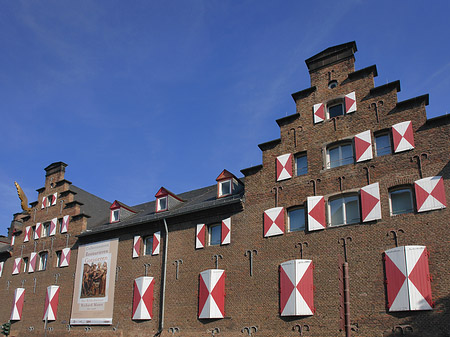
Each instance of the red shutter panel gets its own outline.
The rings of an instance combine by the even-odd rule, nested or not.
[[[292,176],[292,154],[288,153],[290,154],[285,154],[277,157],[276,160],[276,167],[277,181],[281,181],[283,180],[290,179]]]
[[[409,297],[410,310],[432,310],[433,303],[432,301],[430,277],[428,262],[428,256],[426,246],[405,246],[405,252],[407,268]]]
[[[399,152],[406,151],[414,148],[415,147],[414,143],[414,139],[412,125],[411,121],[406,121],[404,122],[398,123],[392,126],[392,132],[394,147],[394,152],[398,153]]]
[[[12,274],[15,275],[15,274],[19,274],[20,270],[20,269],[22,258],[18,257],[19,258],[15,258],[13,268]]]
[[[158,255],[160,252],[160,231],[154,233],[153,238],[152,255]]]
[[[415,181],[415,191],[416,197],[417,211],[420,212],[438,209],[445,208],[446,204],[445,190],[442,176],[431,177],[425,178]]]
[[[345,96],[345,110],[346,114],[355,112],[357,110],[356,101],[356,96],[355,92],[352,92],[346,95]]]
[[[318,230],[326,228],[325,207],[324,197],[322,196],[307,197],[308,222],[308,230],[311,231]]]
[[[13,232],[11,239],[11,244],[9,245],[14,246],[15,244],[15,242],[16,236]]]
[[[135,279],[134,284],[133,296],[132,319],[135,320],[147,320],[152,319],[153,315],[152,313],[152,309],[154,297],[153,298],[154,286],[154,278],[145,276]]]
[[[30,238],[31,226],[27,226],[25,229],[24,240],[23,242],[28,242]]]
[[[218,269],[209,269],[200,273],[199,282],[199,319],[225,318],[225,313],[224,309],[225,301],[225,271]]]
[[[222,221],[221,230],[221,245],[230,244],[231,240],[231,218],[228,218]]]
[[[54,236],[56,233],[57,224],[58,220],[59,219],[55,218],[51,220],[50,228],[50,232],[49,234],[50,236]]]
[[[56,320],[57,318],[57,310],[59,299],[60,287],[55,285],[50,285],[52,286],[47,287],[44,311],[43,320],[52,321]]]
[[[35,271],[35,269],[37,258],[37,254],[36,252],[32,252],[30,256],[30,259],[28,268],[28,272],[31,273]]]
[[[358,134],[354,136],[355,149],[356,161],[359,162],[365,161],[373,158],[372,145],[371,135],[370,130],[368,130]]]
[[[280,312],[281,316],[296,316],[313,315],[314,311],[313,290],[314,290],[313,281],[313,266],[311,260],[302,260],[298,259],[285,262],[280,265]]]
[[[0,262],[0,278],[2,275],[4,266],[4,262],[2,262],[4,261]]]
[[[65,215],[63,218],[62,224],[61,227],[61,233],[66,233],[68,230],[70,217],[69,215]]]
[[[57,193],[54,193],[52,196],[52,201],[51,205],[54,206],[52,205],[56,205],[57,201]]]
[[[34,239],[36,240],[40,238],[41,236],[42,231],[42,227],[41,223],[37,223],[36,226],[34,235]]]
[[[388,309],[390,312],[399,311],[409,311],[409,301],[405,253],[404,247],[397,247],[385,251],[385,262],[386,282],[388,302]]]
[[[15,321],[21,320],[24,302],[25,289],[23,288],[16,288],[14,294],[13,305],[11,313],[10,320]]]
[[[41,208],[42,209],[46,207],[47,207],[47,197],[43,197],[42,199]]]
[[[140,255],[140,248],[142,239],[141,236],[134,236],[133,243],[133,248],[132,257],[135,258],[139,257]]]
[[[206,231],[206,227],[205,224],[197,224],[196,233],[196,249],[204,248],[205,244]]]
[[[325,108],[323,103],[319,103],[314,105],[313,108],[314,124],[320,123],[321,122],[325,120]]]
[[[284,220],[284,207],[276,207],[266,210],[264,213],[264,237],[268,237],[278,235],[284,234],[285,221]]]
[[[380,199],[379,182],[371,184],[361,188],[360,192],[361,198],[362,220],[364,222],[366,222],[381,219],[381,208]]]
[[[70,261],[71,249],[69,248],[64,248],[63,250],[62,248],[61,254],[60,267],[65,267],[69,266]]]

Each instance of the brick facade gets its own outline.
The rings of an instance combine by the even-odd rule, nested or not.
[[[180,194],[181,204],[165,212],[155,213],[155,202],[131,207],[137,213],[114,224],[109,223],[109,203],[91,198],[80,200],[83,193],[70,192],[71,183],[64,179],[64,165],[51,164],[47,170],[45,188],[39,189],[38,201],[28,216],[18,215],[13,223],[17,236],[11,255],[5,262],[0,284],[0,294],[6,304],[0,308],[0,322],[8,321],[14,289],[23,285],[26,291],[22,320],[15,322],[12,329],[15,336],[43,336],[42,317],[46,287],[55,283],[55,274],[59,273],[58,283],[61,287],[57,320],[48,324],[48,336],[77,335],[166,336],[261,336],[274,337],[299,336],[302,328],[304,336],[345,336],[343,276],[344,248],[342,239],[346,239],[349,281],[349,304],[347,328],[352,336],[400,336],[402,328],[410,336],[448,336],[450,297],[448,252],[449,210],[445,208],[422,212],[417,212],[414,183],[421,178],[443,176],[445,195],[450,198],[449,175],[450,118],[446,116],[427,120],[425,106],[429,103],[426,95],[398,103],[397,96],[400,86],[398,81],[374,88],[375,66],[354,71],[355,42],[329,48],[306,61],[311,77],[311,87],[293,94],[297,113],[277,120],[281,138],[258,145],[262,151],[262,165],[242,170],[245,191],[237,183],[233,195],[217,198],[216,186]],[[113,319],[111,326],[77,326],[69,326],[78,245],[119,237]],[[399,246],[416,245],[427,246],[434,310],[388,312],[384,252],[395,246],[392,230],[397,232]],[[23,245],[24,227],[67,214],[71,216],[69,244],[72,253],[69,267],[57,268],[52,257],[46,271],[10,275],[15,257],[28,256],[34,249],[33,239]],[[300,258],[300,243],[303,247],[303,258],[314,262],[314,314],[310,316],[280,316],[279,269],[280,263]],[[225,317],[221,319],[198,319],[199,273],[215,267],[214,255],[218,255],[218,268],[225,270]],[[343,197],[354,197],[361,217],[361,187],[379,182],[381,219],[365,222],[349,220],[350,212],[343,218],[350,224],[331,226],[331,202]],[[362,162],[354,162],[329,169],[327,152],[339,145],[350,145],[354,149],[354,136],[370,129],[373,158]],[[289,212],[297,207],[307,211],[307,199],[315,194],[325,199],[326,228],[309,232],[307,217],[305,230],[289,232]],[[133,280],[145,274],[145,264],[149,264],[147,272],[155,281],[152,320],[132,321]],[[222,245],[207,245],[199,250],[195,248],[196,226],[218,224],[231,217],[231,243]],[[321,102],[329,106],[345,101],[345,95],[355,92],[357,111],[314,123],[313,106]],[[415,148],[397,153],[392,152],[392,125],[411,120]],[[264,211],[276,207],[284,207],[284,234],[265,237],[263,231]],[[133,238],[149,236],[161,231],[161,246],[159,255],[144,255],[142,245],[139,258],[132,258]],[[410,188],[414,211],[391,216],[390,192],[400,188]],[[36,252],[48,250],[49,255],[66,246],[66,236],[57,232],[51,250],[51,237],[37,240]],[[292,178],[277,181],[277,157],[292,153]],[[392,154],[376,156],[375,136],[389,134]],[[297,154],[307,155],[307,174],[296,175],[294,160]],[[82,202],[95,202],[106,211],[100,216],[84,212]],[[41,208],[41,198],[58,192],[58,205]],[[164,322],[161,314],[162,286],[165,282]],[[253,256],[253,270],[250,276],[250,251]],[[167,274],[164,281],[164,263],[166,259]]]

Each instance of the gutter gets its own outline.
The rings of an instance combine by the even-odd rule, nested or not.
[[[160,336],[164,328],[164,323],[165,301],[166,282],[167,264],[168,242],[168,228],[166,220],[166,218],[163,218],[165,234],[164,251],[163,263],[162,268],[161,287],[160,310],[160,316],[159,329],[155,336]]]

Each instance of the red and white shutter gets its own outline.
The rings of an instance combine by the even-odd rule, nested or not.
[[[14,246],[15,242],[15,238],[16,238],[15,234],[13,232],[11,239],[11,244],[9,245]]]
[[[347,114],[355,112],[357,109],[356,100],[356,96],[355,92],[350,92],[352,93],[347,94],[344,99],[345,101],[345,113]]]
[[[4,261],[0,262],[0,278],[2,275],[4,266],[4,262],[2,262]]]
[[[61,226],[61,233],[66,233],[68,231],[69,225],[70,216],[69,215],[65,215],[63,218]]]
[[[417,207],[417,211],[420,212],[438,209],[445,208],[446,206],[446,200],[443,179],[440,175],[432,177],[425,178],[415,181],[415,190]]]
[[[133,248],[132,257],[135,258],[139,257],[140,255],[140,249],[142,240],[141,236],[134,236],[133,243]]]
[[[323,103],[318,103],[313,106],[314,124],[321,122],[325,120],[325,108]]]
[[[42,209],[46,207],[47,207],[47,197],[44,196],[42,199],[41,208]]]
[[[314,196],[312,197],[307,197],[308,222],[308,231],[320,230],[326,228],[325,206],[324,197],[322,196]]]
[[[10,319],[16,321],[21,320],[24,301],[25,289],[23,288],[16,288],[15,290],[12,309]]]
[[[360,162],[371,159],[373,158],[372,145],[371,134],[370,130],[368,130],[363,132],[356,135],[355,134],[354,140],[355,148],[356,162]]]
[[[15,274],[19,274],[20,270],[20,269],[22,258],[18,257],[19,258],[15,258],[14,261],[12,274],[15,275]]]
[[[292,154],[288,153],[290,154],[285,154],[277,157],[276,160],[276,167],[277,181],[281,181],[283,180],[290,179],[292,176]]]
[[[154,233],[153,238],[152,255],[158,255],[160,252],[160,231]]]
[[[59,219],[55,218],[51,220],[50,228],[50,232],[49,234],[50,236],[54,236],[56,233],[56,231],[58,220]]]
[[[53,205],[51,206],[56,205],[57,201],[57,193],[54,193],[52,196],[52,200],[51,205]]]
[[[56,320],[57,318],[57,311],[59,299],[60,287],[55,285],[52,285],[47,287],[46,291],[46,295],[44,311],[43,320],[52,321]]]
[[[221,245],[230,244],[231,240],[231,218],[226,218],[228,219],[222,220],[221,231]]]
[[[31,273],[35,271],[36,264],[37,258],[37,254],[36,252],[32,252],[30,256],[30,259],[28,268],[28,272]]]
[[[264,213],[264,237],[268,237],[273,236],[284,234],[285,221],[284,218],[284,207],[276,207],[266,210]]]
[[[204,248],[205,244],[206,232],[206,228],[205,224],[197,224],[196,231],[196,249],[203,248]]]
[[[280,265],[280,312],[281,316],[296,316],[313,315],[314,311],[315,311],[314,306],[313,265],[311,260],[296,259],[285,262]]]
[[[362,222],[366,222],[381,219],[381,208],[380,197],[379,182],[362,187],[360,191],[361,199]]]
[[[154,284],[154,277],[143,276],[145,277],[140,277],[134,280],[133,300],[132,315],[132,320],[145,320],[152,319],[152,312]]]
[[[60,263],[59,267],[65,267],[69,266],[71,253],[71,249],[69,248],[63,248],[61,252],[61,256]]]
[[[405,251],[408,279],[408,286],[409,294],[410,310],[432,310],[433,303],[432,299],[430,277],[428,261],[428,254],[425,246],[405,246]]]
[[[209,269],[200,273],[199,283],[200,281],[199,290],[199,312],[198,317],[201,319],[210,318],[225,318],[225,313],[224,309],[225,303],[225,271],[218,269]]]
[[[432,310],[432,301],[430,280],[427,251],[425,246],[402,246],[385,251],[385,262],[386,278],[388,301],[388,308],[390,312],[397,311],[422,310]]]
[[[41,237],[42,229],[42,225],[41,223],[37,223],[35,228],[34,239],[36,240],[40,238]]]
[[[31,226],[27,226],[25,229],[25,233],[23,242],[28,242],[30,238]]]
[[[414,142],[414,138],[412,126],[412,121],[406,121],[404,122],[398,123],[392,126],[392,132],[394,147],[394,152],[398,153],[399,152],[406,151],[415,148]]]

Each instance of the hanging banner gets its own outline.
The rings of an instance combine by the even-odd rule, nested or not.
[[[112,324],[114,300],[115,277],[118,247],[118,239],[113,239],[85,245],[81,245],[78,249],[77,267],[76,272],[70,325],[108,325]]]

